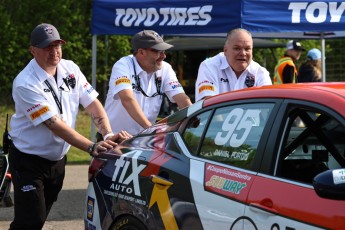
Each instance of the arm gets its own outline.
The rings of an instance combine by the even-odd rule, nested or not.
[[[110,123],[107,115],[102,105],[98,99],[95,99],[87,108],[86,106],[86,111],[88,112],[91,117],[93,122],[97,126],[98,130],[106,140],[116,141],[119,142],[125,139],[127,139],[131,137],[133,137],[125,131],[122,131],[116,134],[112,132]]]
[[[88,150],[89,146],[94,143],[93,142],[83,136],[63,122],[57,115],[54,115],[54,116],[45,121],[44,123],[47,127],[49,129],[57,136],[61,138],[73,146],[81,150],[88,152]],[[97,153],[102,151],[106,151],[108,149],[116,146],[116,143],[108,141],[108,142],[98,142],[94,148],[93,155],[98,155]]]
[[[98,129],[99,133],[101,133],[103,137],[104,136],[107,134],[112,132],[109,120],[108,119],[107,115],[102,105],[98,99],[96,99],[89,105],[85,108],[85,109],[91,117],[93,122],[96,126]]]
[[[151,123],[146,117],[140,106],[134,97],[133,92],[132,90],[124,89],[126,90],[122,90],[118,93],[119,99],[120,97],[121,102],[128,113],[136,122],[144,128],[147,128],[151,126],[152,125]]]
[[[184,93],[180,93],[174,96],[173,97],[174,101],[175,101],[179,108],[180,109],[182,109],[191,105],[192,104],[190,98]]]

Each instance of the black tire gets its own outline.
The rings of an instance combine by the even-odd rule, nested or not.
[[[121,217],[114,223],[110,229],[111,230],[147,230],[146,226],[139,220],[136,218],[132,216],[125,216]]]

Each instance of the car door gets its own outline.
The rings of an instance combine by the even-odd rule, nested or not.
[[[260,103],[252,101],[247,101],[239,104],[239,102],[226,105],[221,105],[200,113],[191,118],[183,134],[183,140],[186,144],[184,152],[191,157],[190,164],[190,179],[196,206],[204,229],[245,229],[256,229],[251,220],[244,216],[247,197],[255,177],[257,169],[261,161],[262,152],[265,147],[265,141],[261,141],[267,134],[266,127],[271,125],[270,118],[274,114],[275,102]]]
[[[254,179],[248,197],[245,215],[253,220],[257,229],[343,229],[345,225],[345,201],[337,201],[320,198],[315,192],[312,186],[313,179],[317,174],[326,170],[344,167],[345,135],[345,122],[343,118],[329,108],[313,103],[286,100],[277,117],[268,142],[273,144],[267,146],[265,153],[261,171]]]

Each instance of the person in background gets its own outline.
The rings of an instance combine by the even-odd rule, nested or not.
[[[322,68],[321,55],[321,51],[318,49],[314,48],[308,51],[306,60],[301,65],[298,71],[298,76],[297,78],[299,83],[304,82],[321,82],[322,80]]]
[[[112,131],[105,110],[97,98],[98,94],[88,82],[79,68],[73,61],[62,59],[62,47],[66,42],[60,38],[58,30],[51,24],[43,23],[36,26],[31,32],[30,49],[33,58],[23,70],[18,74],[13,83],[12,94],[15,105],[15,114],[11,117],[9,134],[12,141],[9,152],[9,163],[14,189],[14,219],[10,225],[10,229],[42,229],[52,206],[62,188],[65,174],[66,155],[71,145],[84,151],[93,156],[97,156],[101,152],[114,147],[118,144],[114,142],[131,137],[127,132],[123,131],[115,135]],[[83,136],[75,130],[75,124],[80,103],[91,116],[99,131],[104,135],[106,140],[96,143]]]
[[[228,32],[225,44],[222,52],[221,52],[215,56],[205,60],[200,64],[197,79],[195,85],[195,101],[198,101],[204,98],[222,93],[256,86],[269,85],[273,84],[267,70],[256,62],[252,60],[253,44],[253,40],[250,32],[241,28],[237,28]]]
[[[274,84],[295,83],[297,79],[296,79],[298,71],[296,67],[295,62],[299,60],[301,55],[302,51],[305,51],[305,48],[299,42],[292,40],[291,40],[287,43],[286,47],[286,51],[283,57],[279,59],[274,71]]]
[[[161,106],[164,92],[171,102],[176,103],[180,110],[192,104],[189,97],[185,93],[183,88],[179,82],[171,65],[164,61],[166,57],[165,51],[173,46],[163,41],[165,40],[156,32],[151,30],[143,30],[134,35],[131,41],[133,55],[126,56],[117,61],[113,66],[109,84],[109,88],[105,104],[105,109],[109,118],[113,131],[125,130],[134,135],[149,127],[156,122]]]

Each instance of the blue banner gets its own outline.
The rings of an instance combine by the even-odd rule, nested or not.
[[[272,0],[242,0],[243,4],[241,24],[242,27],[257,33],[264,32],[316,32],[339,31],[345,31],[345,19],[344,14],[345,6],[345,2],[337,0],[329,1],[313,1],[309,0],[305,1],[297,0],[293,1],[279,0],[280,1]]]
[[[237,28],[241,27],[257,34],[261,33],[284,32],[310,32],[345,31],[345,20],[344,16],[345,2],[337,0],[331,1],[325,1],[297,0],[293,1],[279,0],[181,0],[125,0],[121,1],[117,0],[93,0],[93,7],[91,33],[97,35],[115,34],[128,35],[132,35],[144,29],[151,29],[165,35],[185,35],[202,34],[207,35],[224,34],[233,28]]]
[[[165,35],[194,34],[207,34],[222,33],[233,28],[237,28],[241,26],[241,1],[211,0],[174,0],[170,1],[164,0],[125,0],[121,1],[109,0],[93,0],[92,24],[91,29],[92,34],[100,35],[113,34],[132,35],[144,29],[150,29]]]

